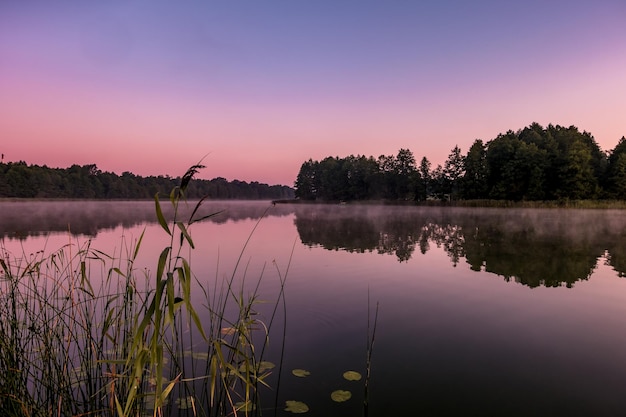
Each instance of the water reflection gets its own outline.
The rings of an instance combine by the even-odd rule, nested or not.
[[[31,236],[39,236],[54,232],[95,237],[101,230],[111,230],[119,226],[127,228],[142,224],[156,222],[155,205],[153,201],[33,201],[20,200],[22,201],[0,201],[0,238],[21,239]],[[270,206],[271,202],[229,201],[210,201],[203,203],[196,217],[200,217],[211,213],[222,212],[221,214],[210,218],[211,222],[220,223],[260,218]],[[289,206],[276,206],[271,208],[271,215],[280,216],[293,212]],[[184,220],[192,211],[196,202],[192,201],[182,207],[184,211],[181,215]],[[162,203],[164,215],[169,218],[173,213],[169,202],[166,197]]]
[[[260,292],[267,301],[278,293],[278,270],[289,270],[286,291],[289,321],[279,402],[300,397],[321,415],[340,415],[343,405],[358,407],[357,389],[352,404],[337,405],[328,399],[346,369],[361,370],[365,359],[364,342],[367,331],[367,302],[369,295],[381,306],[372,368],[371,415],[543,415],[548,408],[551,415],[619,415],[624,406],[622,382],[626,371],[625,281],[617,279],[608,266],[597,263],[600,258],[623,276],[626,272],[626,211],[530,210],[495,210],[370,206],[272,205],[267,202],[209,202],[202,214],[222,209],[226,212],[194,227],[192,233],[197,246],[191,265],[199,281],[208,289],[224,277],[234,276],[254,286],[254,277],[264,276]],[[15,206],[9,214],[0,202],[0,236],[21,227],[27,234],[50,233],[48,247],[54,249],[68,242],[92,239],[67,239],[68,222],[73,234],[83,230],[97,234],[92,247],[113,254],[126,253],[124,242],[132,244],[144,228],[129,225],[154,221],[153,202],[101,202],[93,209],[81,202],[54,202],[36,206]],[[169,241],[164,231],[154,224],[147,229],[136,268],[139,274],[153,277],[160,252]],[[18,257],[47,246],[42,238],[2,242],[0,237],[0,252],[4,244]],[[281,334],[272,334],[269,358],[282,356]],[[193,302],[207,315],[204,291],[193,291]],[[299,379],[289,372],[296,367],[311,371],[311,378]],[[272,304],[259,303],[260,317],[268,318],[272,314]],[[575,290],[527,290],[539,286],[573,286]],[[269,209],[267,216],[247,242],[256,220]],[[246,263],[235,273],[244,243]],[[508,286],[493,274],[525,284]],[[267,382],[274,388],[280,375],[277,371]],[[303,245],[294,245],[296,230]],[[130,229],[103,229],[117,225]],[[267,267],[273,260],[279,268]],[[210,324],[209,315],[200,318]]]
[[[309,246],[320,246],[330,250],[343,250],[351,252],[372,252],[395,255],[399,262],[407,262],[417,253],[426,254],[433,245],[444,250],[455,267],[464,259],[472,270],[482,270],[503,276],[506,281],[513,280],[529,287],[546,286],[551,287],[564,285],[570,287],[577,281],[588,279],[596,267],[598,259],[602,257],[623,277],[626,273],[626,246],[622,238],[626,232],[626,212],[615,210],[500,209],[348,206],[327,206],[323,207],[297,207],[295,223],[302,242]]]
[[[196,215],[201,216],[220,211],[218,215],[207,220],[219,224],[230,221],[255,220],[265,216],[281,216],[294,215],[297,231],[304,245],[358,253],[369,252],[395,256],[399,262],[409,262],[415,256],[424,255],[435,247],[444,250],[453,266],[467,264],[471,270],[490,272],[530,287],[572,286],[575,282],[589,279],[600,258],[616,270],[620,278],[626,275],[626,212],[618,210],[494,209],[352,205],[273,205],[267,202],[221,201],[206,201]],[[21,201],[0,201],[0,239],[22,239],[57,232],[94,237],[100,232],[121,226],[125,228],[155,222],[154,201],[47,201],[43,202]],[[166,200],[163,205],[165,217],[173,215]],[[188,216],[196,203],[191,201],[182,217]]]

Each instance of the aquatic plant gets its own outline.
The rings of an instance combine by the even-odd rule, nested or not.
[[[349,381],[359,381],[362,377],[360,373],[356,371],[347,371],[343,373],[344,380],[345,379]]]
[[[300,369],[293,369],[292,372],[293,375],[297,377],[303,378],[309,376],[310,374],[310,372],[306,370]]]
[[[331,399],[336,402],[344,402],[349,400],[352,396],[351,392],[346,390],[336,390],[331,393]]]
[[[265,322],[258,313],[260,275],[251,293],[244,292],[244,283],[237,289],[235,281],[247,242],[243,246],[236,266],[229,278],[211,285],[202,282],[193,274],[188,255],[195,249],[190,226],[219,213],[201,214],[202,199],[190,207],[185,195],[188,186],[202,165],[191,166],[168,197],[172,215],[165,216],[158,194],[154,200],[157,221],[168,237],[168,243],[158,256],[155,275],[136,266],[145,233],[132,241],[122,236],[119,250],[108,253],[69,238],[68,244],[51,253],[10,254],[0,246],[0,356],[0,416],[103,415],[109,416],[182,415],[202,416],[259,415],[261,410],[259,393],[275,365],[263,359],[270,331],[280,304],[284,305],[285,276],[275,264],[280,283],[273,310]],[[199,288],[206,313],[201,316],[192,302],[192,291],[197,294]]]
[[[290,412],[296,414],[301,414],[306,413],[310,410],[309,409],[308,405],[303,402],[292,400],[287,400],[285,406],[285,411]]]

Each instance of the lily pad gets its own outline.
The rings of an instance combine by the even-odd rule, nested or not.
[[[195,359],[202,360],[208,360],[209,356],[209,353],[205,351],[201,351],[185,350],[183,353],[185,357],[191,357]]]
[[[150,387],[154,387],[156,386],[158,381],[156,376],[151,376],[148,381],[148,383]],[[168,380],[166,376],[162,376],[160,381],[163,386],[167,385]]]
[[[191,395],[186,397],[181,397],[177,398],[175,402],[179,409],[183,410],[192,408],[194,403],[194,399]]]
[[[267,361],[261,361],[261,362],[257,364],[257,371],[258,373],[262,373],[271,369],[275,368],[276,365],[274,363]],[[247,363],[242,363],[238,368],[240,372],[246,372],[249,368],[251,371],[252,366],[245,364]]]
[[[302,378],[310,375],[310,372],[306,370],[302,369],[293,369],[292,372],[292,374],[298,377],[302,377]]]
[[[209,355],[208,352],[196,352],[192,353],[192,355],[193,358],[199,360],[208,360]]]
[[[345,372],[344,372],[343,376],[346,380],[353,381],[359,381],[362,377],[360,373],[355,371],[347,371]]]
[[[297,401],[292,400],[288,400],[287,402],[286,400],[286,406],[285,411],[292,412],[290,413],[298,414],[305,413],[309,411],[309,408],[305,403]]]
[[[331,393],[331,399],[336,402],[344,402],[350,399],[352,395],[350,391],[340,390],[336,390]]]
[[[274,363],[267,361],[261,361],[259,365],[259,372],[263,372],[269,370],[269,369],[273,369],[276,365]]]
[[[241,401],[236,403],[235,404],[236,410],[238,411],[242,411],[246,412],[253,411],[256,409],[255,404],[250,401],[245,402]]]

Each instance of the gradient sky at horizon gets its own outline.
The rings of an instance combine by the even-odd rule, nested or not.
[[[303,161],[331,156],[396,154],[401,147],[410,149],[418,161],[425,155],[435,166],[443,163],[455,144],[465,153],[475,139],[491,140],[501,133],[535,123],[573,125],[592,134],[602,149],[609,152],[626,132],[626,1],[570,1],[416,1],[288,0],[227,2],[122,0],[102,2],[17,0],[0,2],[0,148],[5,162],[23,160],[28,163],[58,167],[96,163],[102,171],[178,176],[207,153],[200,176],[292,185]]]

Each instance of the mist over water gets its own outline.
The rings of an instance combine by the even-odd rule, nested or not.
[[[120,226],[127,228],[143,224],[156,223],[155,201],[32,201],[20,200],[18,201],[0,201],[0,237],[15,239],[51,233],[66,233],[94,237],[102,230],[110,230]],[[222,212],[211,218],[207,221],[221,223],[230,220],[258,219],[272,203],[266,202],[230,201],[210,201],[204,203],[194,217],[198,218],[209,214]],[[187,219],[197,202],[189,201],[181,206],[183,219]],[[167,196],[160,202],[164,215],[169,219],[173,214]],[[271,215],[278,216],[288,213],[293,210],[286,206],[280,206],[272,210]]]
[[[313,247],[318,245],[329,250],[344,250],[350,252],[370,252],[393,255],[401,262],[406,262],[435,248],[443,249],[453,265],[466,264],[473,270],[491,272],[532,287],[543,285],[547,286],[572,285],[575,281],[587,279],[596,267],[598,259],[602,258],[622,276],[626,271],[623,237],[626,233],[626,213],[619,210],[504,209],[493,209],[430,207],[357,207],[328,206],[296,209],[296,226],[303,244]]]
[[[208,202],[201,215],[225,211],[190,227],[197,248],[190,257],[194,273],[204,284],[231,274],[244,245],[244,267],[238,273],[247,283],[262,275],[261,295],[270,301],[278,288],[273,262],[288,275],[285,295],[288,307],[284,365],[278,403],[291,399],[303,400],[318,415],[360,415],[362,385],[347,385],[340,375],[347,370],[364,371],[368,297],[380,306],[372,368],[370,415],[500,415],[605,416],[620,415],[626,407],[623,382],[626,377],[626,279],[626,213],[618,210],[499,209],[341,205],[272,205],[267,202],[215,202]],[[4,202],[0,204],[0,233],[3,247],[18,251],[21,244],[33,249],[44,246],[44,239],[92,241],[93,246],[104,251],[119,244],[120,234],[130,240],[145,232],[139,268],[153,274],[158,256],[168,239],[155,221],[154,202],[37,202]],[[334,389],[351,389],[354,399],[339,406],[328,399]],[[280,350],[279,335],[272,334],[269,354],[275,361]],[[307,369],[312,376],[296,380],[289,372],[295,368]],[[277,374],[267,382],[275,387]],[[193,302],[202,306],[201,297]]]

